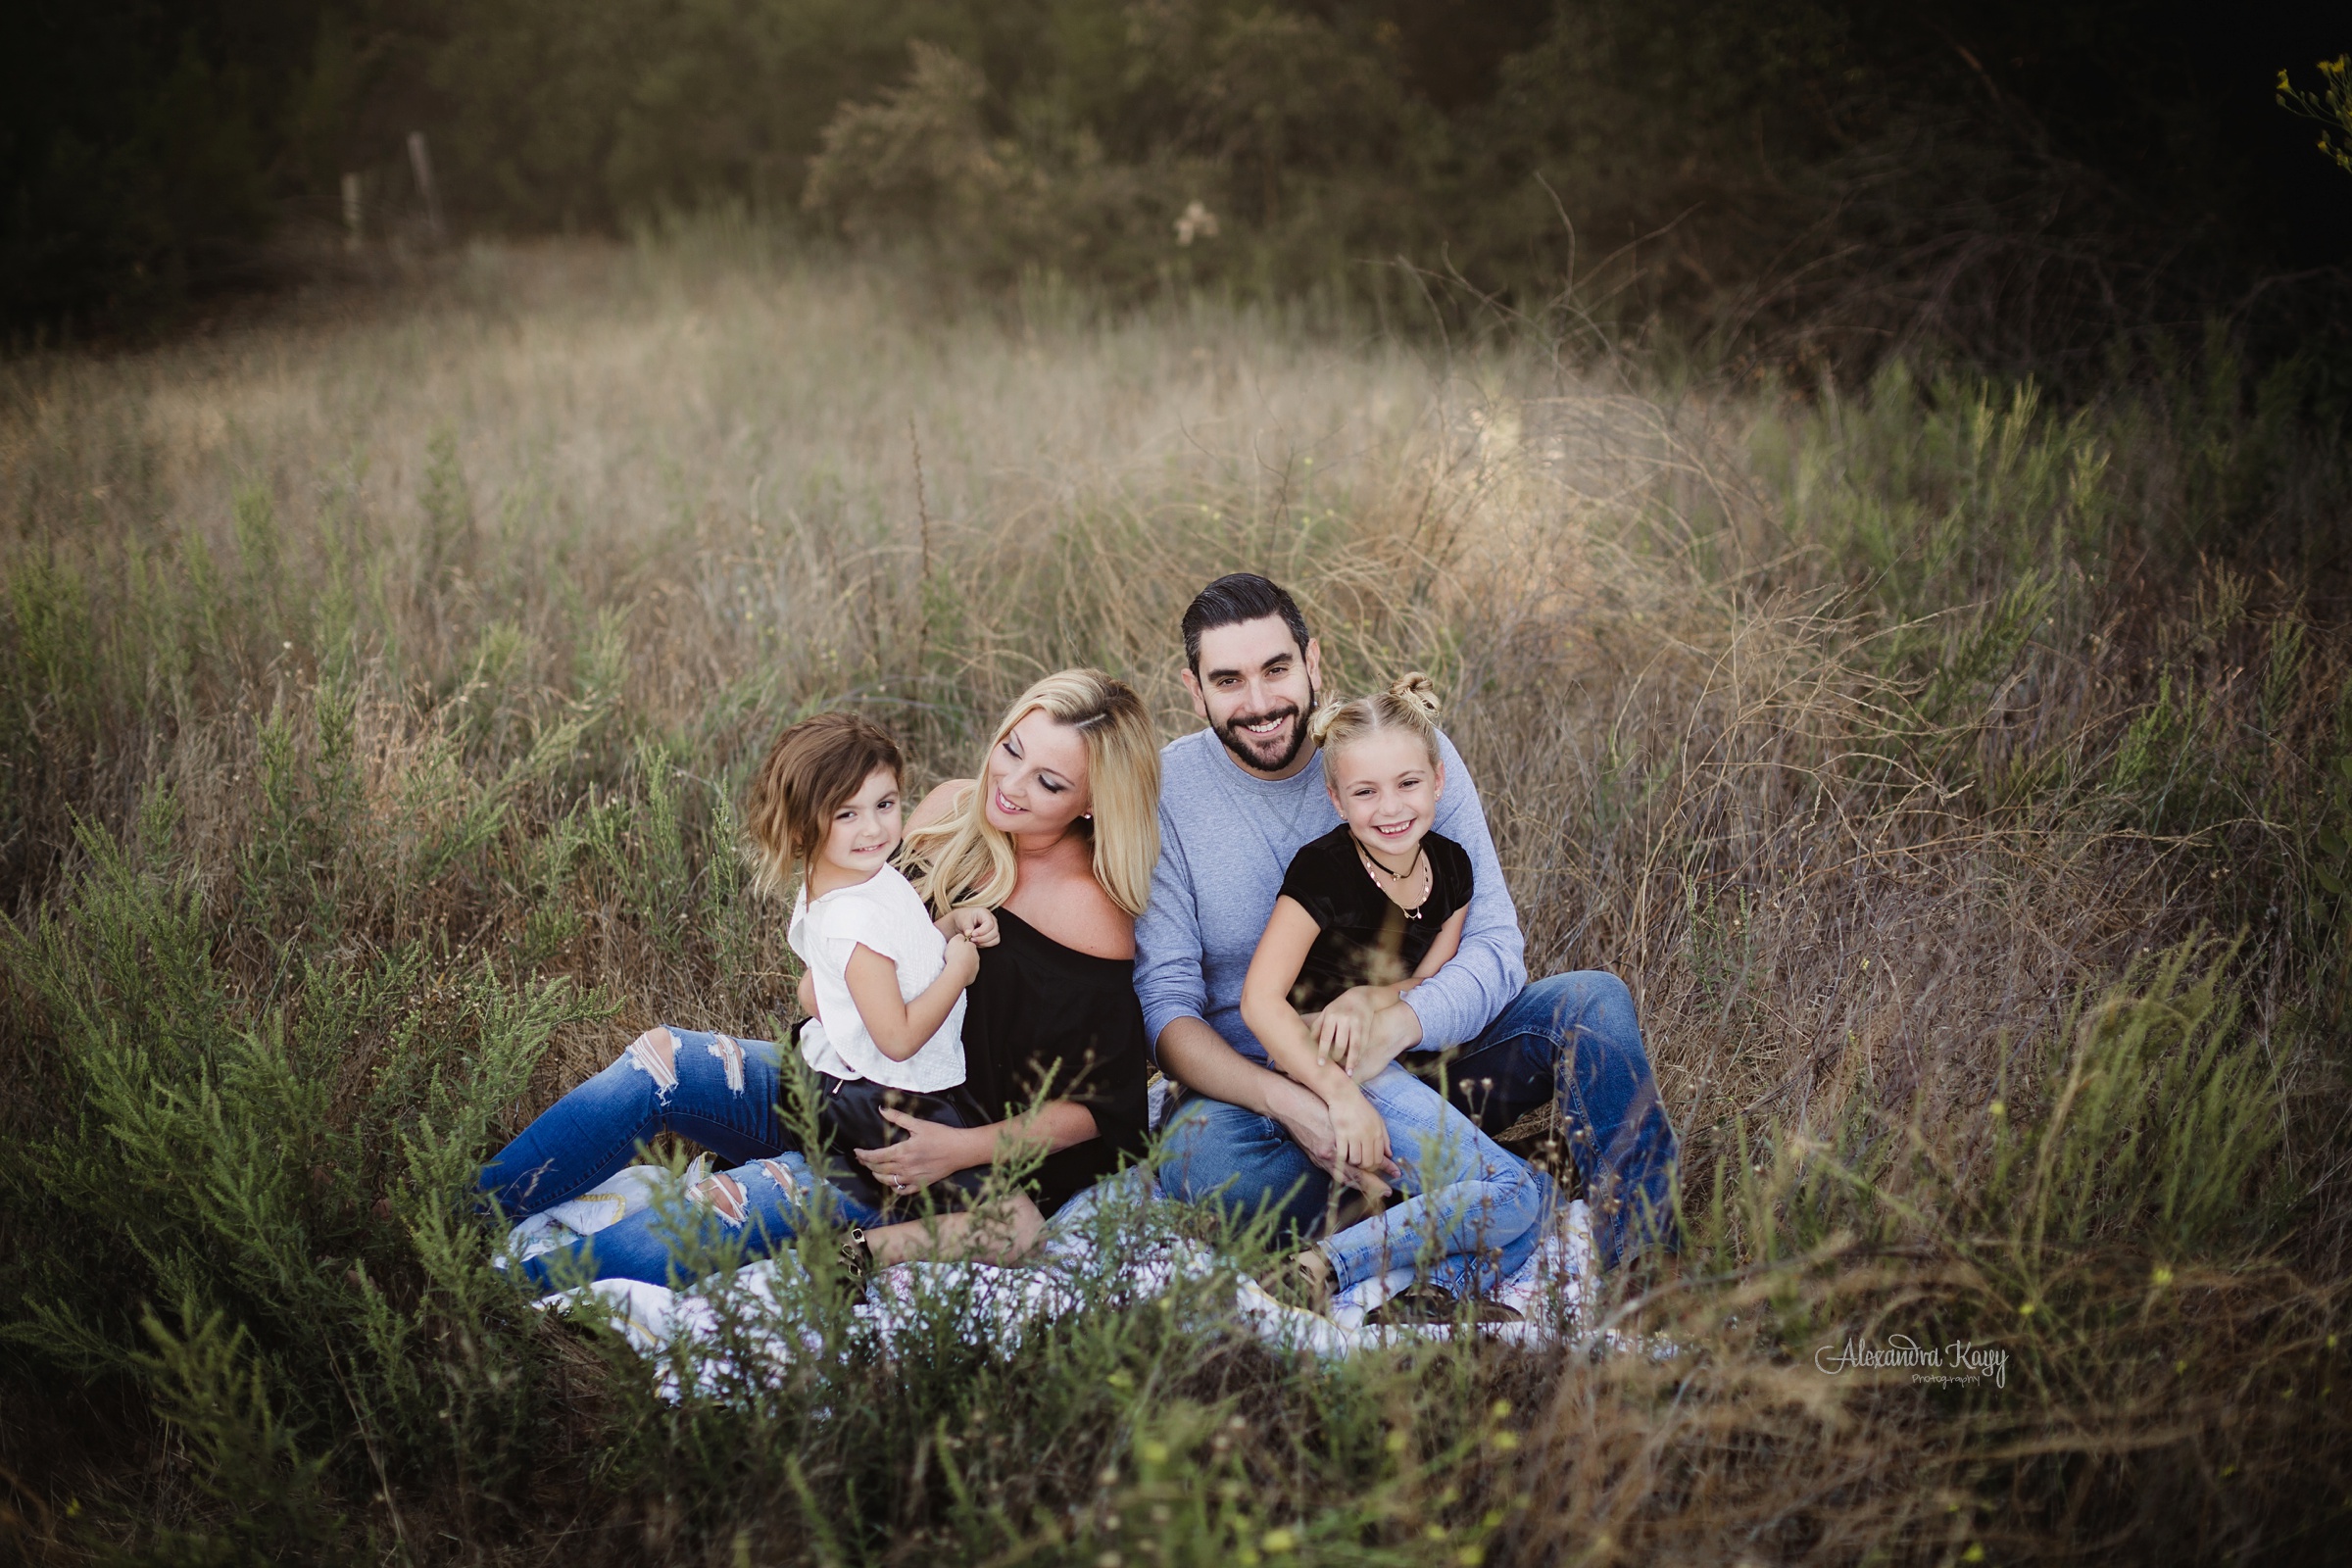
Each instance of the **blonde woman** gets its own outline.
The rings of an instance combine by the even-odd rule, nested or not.
[[[997,933],[964,996],[964,1089],[990,1120],[960,1128],[887,1110],[897,1141],[854,1153],[864,1174],[888,1194],[915,1195],[960,1172],[1004,1161],[1029,1171],[1006,1213],[900,1222],[814,1169],[779,1114],[780,1075],[799,1061],[772,1044],[662,1026],[641,1037],[612,1064],[554,1105],[485,1166],[479,1186],[511,1215],[542,1210],[597,1186],[660,1130],[692,1136],[732,1167],[697,1185],[688,1213],[645,1211],[525,1266],[540,1285],[613,1276],[669,1284],[688,1275],[678,1260],[735,1242],[751,1256],[788,1246],[813,1198],[851,1228],[843,1255],[853,1274],[942,1251],[1007,1259],[1029,1250],[1046,1217],[1146,1147],[1144,1018],[1133,988],[1134,931],[1158,855],[1156,735],[1142,702],[1126,684],[1094,669],[1050,674],[1021,695],[995,732],[975,776],[936,787],[906,821],[905,867],[936,915],[972,907],[994,911]]]

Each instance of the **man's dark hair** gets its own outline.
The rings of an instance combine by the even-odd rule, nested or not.
[[[1246,572],[1223,575],[1203,588],[1188,606],[1181,622],[1187,662],[1197,677],[1200,672],[1200,644],[1204,631],[1272,616],[1281,618],[1302,657],[1310,636],[1304,619],[1291,594],[1263,576]]]

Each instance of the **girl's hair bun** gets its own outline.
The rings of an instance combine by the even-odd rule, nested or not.
[[[1402,676],[1379,693],[1318,710],[1309,722],[1308,733],[1322,751],[1327,782],[1337,785],[1336,765],[1339,754],[1358,740],[1381,731],[1398,729],[1413,733],[1423,745],[1434,767],[1443,762],[1435,717],[1440,708],[1434,684],[1427,674],[1415,670]]]
[[[1441,710],[1434,682],[1425,672],[1411,671],[1401,676],[1390,686],[1389,695],[1417,709],[1433,720]]]

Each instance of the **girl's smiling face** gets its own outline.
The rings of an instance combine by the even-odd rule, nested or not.
[[[1387,859],[1399,862],[1412,855],[1431,826],[1444,784],[1444,770],[1414,734],[1400,730],[1378,730],[1351,743],[1332,759],[1332,801],[1357,842]]]
[[[1075,728],[1037,709],[1017,722],[991,755],[982,779],[984,819],[995,829],[1016,835],[1058,835],[1091,809],[1086,740]]]
[[[816,858],[819,879],[844,885],[869,877],[884,866],[903,839],[901,788],[897,775],[887,768],[878,768],[865,779],[854,796],[831,811]]]

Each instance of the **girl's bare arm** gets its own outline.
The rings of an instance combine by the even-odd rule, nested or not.
[[[940,976],[911,1002],[902,999],[895,962],[861,944],[857,945],[846,967],[846,984],[860,1017],[878,1050],[895,1062],[910,1058],[942,1027],[959,995],[977,972],[977,955],[970,941],[958,935],[948,943],[948,961]]]
[[[1323,1056],[1314,1032],[1288,1000],[1306,956],[1320,932],[1314,920],[1295,899],[1280,896],[1245,979],[1241,1006],[1244,1021],[1283,1073],[1312,1090],[1331,1109],[1341,1163],[1358,1169],[1373,1169],[1390,1156],[1386,1124],[1361,1095],[1344,1063]]]

